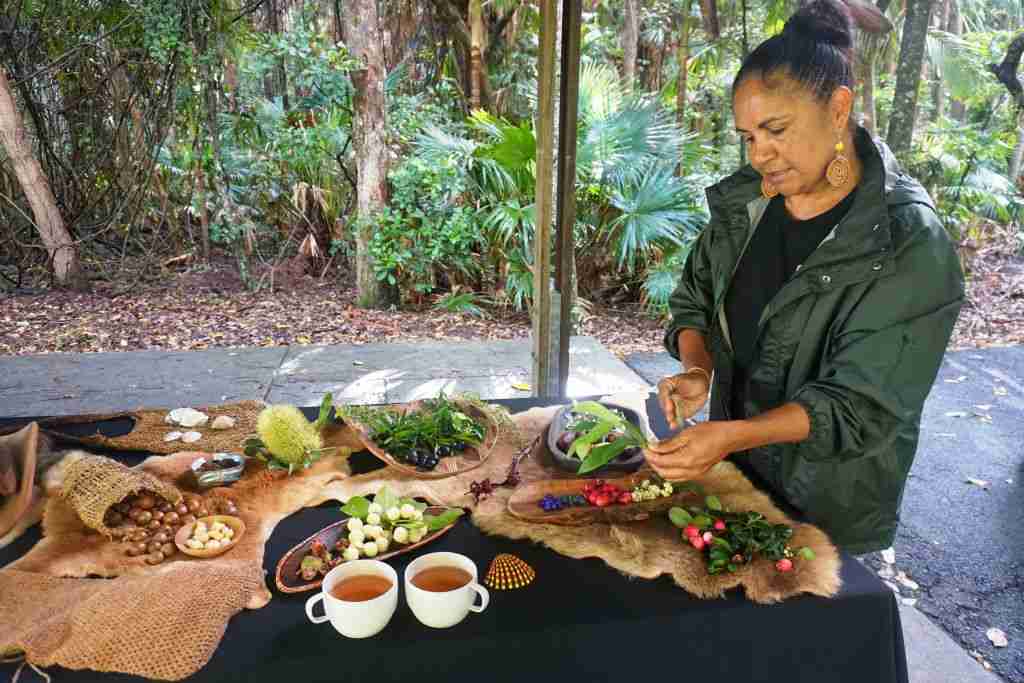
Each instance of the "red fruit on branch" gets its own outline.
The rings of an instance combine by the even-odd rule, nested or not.
[[[713,541],[714,535],[709,531],[703,533],[702,538],[704,542],[709,544]]]
[[[632,494],[628,492],[624,491],[618,495],[618,502],[621,504],[631,504],[633,501]]]
[[[595,504],[599,507],[605,507],[611,504],[612,500],[608,494],[602,493],[595,496]]]
[[[776,569],[780,572],[790,572],[793,568],[793,563],[791,559],[787,558],[782,558],[775,563]]]
[[[705,543],[702,538],[698,536],[690,537],[690,542],[693,547],[698,550],[703,550]]]
[[[720,531],[726,530],[726,525],[724,521],[720,519],[716,519],[714,523],[714,529]]]
[[[700,536],[700,532],[699,528],[694,525],[690,524],[684,528],[684,534],[689,538],[694,538]]]

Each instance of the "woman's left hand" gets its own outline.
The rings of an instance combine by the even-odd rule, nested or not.
[[[682,431],[666,440],[651,444],[644,452],[647,461],[665,481],[689,481],[700,477],[730,453],[731,433],[730,423],[725,421],[711,421],[700,423]]]

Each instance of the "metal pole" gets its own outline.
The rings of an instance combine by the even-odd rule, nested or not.
[[[556,288],[560,295],[558,355],[558,397],[565,399],[570,362],[571,313],[573,305],[575,267],[574,262],[574,228],[576,213],[575,187],[576,165],[582,0],[562,0],[562,28],[559,121],[559,134],[556,238]]]
[[[540,0],[541,22],[539,41],[537,149],[536,194],[536,226],[534,246],[533,299],[533,393],[539,397],[551,397],[551,297],[550,273],[551,257],[552,182],[554,109],[554,65],[556,22],[556,0]]]

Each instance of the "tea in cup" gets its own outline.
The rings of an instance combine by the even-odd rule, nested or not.
[[[316,625],[330,620],[336,630],[344,636],[352,638],[365,638],[377,634],[388,624],[396,609],[398,596],[398,575],[390,565],[376,560],[353,560],[335,567],[324,578],[321,592],[309,598],[306,604],[307,617]],[[314,616],[313,609],[316,603],[323,600],[325,616],[320,617]]]
[[[476,565],[468,558],[460,554],[445,552],[438,552],[422,556],[409,564],[405,571],[406,598],[410,608],[418,620],[426,626],[445,629],[462,621],[470,611],[480,613],[489,605],[489,594],[487,589],[479,585]],[[477,594],[482,598],[479,606],[474,605]]]

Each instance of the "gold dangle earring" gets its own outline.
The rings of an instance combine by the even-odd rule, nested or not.
[[[839,188],[845,185],[850,179],[852,172],[851,164],[848,158],[843,155],[844,145],[840,140],[835,146],[836,156],[829,164],[827,168],[826,175],[828,181],[834,188]]]
[[[762,193],[765,198],[770,199],[778,195],[778,191],[776,187],[769,182],[767,178],[762,178],[761,189]]]

